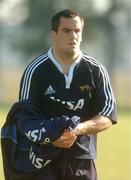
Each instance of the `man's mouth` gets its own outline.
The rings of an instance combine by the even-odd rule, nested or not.
[[[71,46],[76,46],[76,43],[72,43],[74,42],[68,44]]]

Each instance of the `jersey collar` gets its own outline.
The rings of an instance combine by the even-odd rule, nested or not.
[[[63,75],[64,75],[66,84],[65,87],[67,89],[69,89],[73,78],[73,74],[75,66],[81,61],[82,57],[82,52],[80,55],[72,64],[70,67],[68,74],[68,75],[63,74],[62,67],[61,66],[55,58],[52,53],[52,48],[50,48],[48,52],[48,56],[54,64]]]
[[[59,62],[57,61],[53,55],[52,50],[52,48],[50,48],[47,53],[48,53],[48,56],[55,65],[59,70],[62,74],[63,73],[62,70],[62,68]],[[82,57],[82,51],[80,55],[74,62],[73,62],[70,68],[77,66],[75,65],[77,64],[81,61]]]

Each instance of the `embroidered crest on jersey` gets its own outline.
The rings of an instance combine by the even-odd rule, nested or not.
[[[91,91],[89,90],[93,89],[87,84],[85,85],[83,85],[79,87],[81,92]]]
[[[54,94],[55,92],[55,91],[51,85],[48,85],[50,86],[46,89],[45,94],[46,95],[50,94]]]

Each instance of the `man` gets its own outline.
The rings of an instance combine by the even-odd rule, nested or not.
[[[108,74],[104,67],[94,59],[80,50],[80,46],[82,39],[82,34],[84,26],[84,20],[78,12],[66,9],[68,10],[63,10],[55,14],[52,18],[52,29],[51,33],[52,43],[52,47],[45,53],[36,58],[26,69],[21,80],[20,93],[20,102],[26,101],[37,107],[44,114],[47,119],[54,117],[59,117],[66,116],[70,117],[75,116],[80,117],[80,121],[74,129],[63,131],[59,138],[48,143],[55,147],[62,150],[62,155],[45,166],[45,165],[33,174],[32,179],[59,180],[97,180],[97,175],[94,160],[96,157],[96,137],[98,133],[109,128],[111,125],[116,123],[115,102]],[[32,164],[35,162],[35,157]]]

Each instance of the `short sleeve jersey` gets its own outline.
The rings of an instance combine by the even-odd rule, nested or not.
[[[27,100],[33,104],[39,107],[43,114],[48,118],[61,116],[66,115],[70,117],[76,115],[81,117],[81,122],[88,120],[97,115],[109,116],[113,124],[117,122],[116,117],[116,112],[115,101],[109,77],[105,67],[99,63],[94,59],[87,54],[83,53],[78,57],[70,67],[69,71],[67,75],[63,74],[61,66],[58,62],[54,57],[52,53],[52,49],[49,49],[48,52],[41,55],[32,61],[27,67],[22,77],[21,81],[19,99],[20,97],[20,101]],[[66,149],[64,154],[66,158],[67,157],[82,158],[92,159],[96,158],[96,134],[89,135],[85,135],[79,136],[74,144],[70,149]]]

